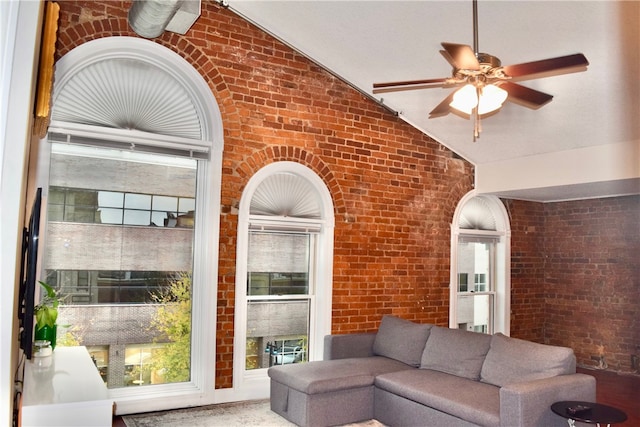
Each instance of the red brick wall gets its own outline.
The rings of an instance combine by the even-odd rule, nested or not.
[[[565,345],[574,348],[579,364],[591,367],[605,367],[618,371],[631,371],[631,355],[640,355],[640,196],[632,196],[572,202],[545,204],[545,341],[551,344]]]
[[[632,355],[640,356],[640,196],[621,197],[545,204],[511,201],[505,201],[511,215],[512,229],[512,335],[550,344],[567,346],[575,349],[578,365],[627,372],[637,370],[631,364]]]
[[[233,212],[250,177],[264,165],[281,160],[296,161],[313,169],[324,181],[332,194],[336,213],[333,309],[333,332],[375,330],[383,314],[394,314],[409,319],[446,325],[448,321],[448,300],[450,224],[457,201],[472,188],[473,170],[469,164],[454,158],[451,152],[416,130],[330,74],[213,2],[202,2],[202,15],[186,36],[166,32],[155,41],[183,56],[207,81],[218,103],[223,118],[225,141],[223,164],[221,235],[218,286],[216,388],[232,386],[234,301],[235,295],[235,252],[237,217]],[[136,36],[128,27],[126,19],[129,2],[62,1],[57,57],[92,39],[117,35]]]
[[[544,267],[543,248],[545,231],[544,226],[544,205],[540,203],[532,203],[513,200],[503,200],[510,216],[512,236],[511,241],[511,336],[537,342],[544,342]]]

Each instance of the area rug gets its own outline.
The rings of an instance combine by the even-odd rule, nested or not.
[[[210,405],[200,407],[122,416],[123,420],[127,427],[212,427],[216,426],[227,427],[294,427],[296,426],[272,411],[271,412],[268,400]],[[385,427],[380,423],[374,420],[370,420],[359,423],[351,424],[343,427]]]

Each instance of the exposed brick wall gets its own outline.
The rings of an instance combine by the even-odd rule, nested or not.
[[[539,203],[533,203],[514,200],[503,200],[510,217],[512,235],[511,242],[511,336],[537,342],[544,342],[544,306],[545,302],[544,283],[544,255],[543,248],[545,231],[544,226],[544,205]]]
[[[243,189],[252,175],[265,165],[280,160],[296,161],[311,168],[324,180],[332,195],[336,214],[333,306],[333,332],[375,330],[383,314],[395,314],[408,319],[444,325],[448,324],[450,223],[457,203],[472,187],[473,171],[469,164],[456,158],[446,149],[306,59],[213,2],[202,2],[202,15],[185,37],[168,32],[154,40],[185,58],[204,78],[218,102],[224,125],[224,147],[218,282],[216,388],[232,386],[234,301],[235,295],[235,256],[237,217],[236,211]],[[128,27],[126,19],[129,2],[63,1],[61,5],[60,29],[56,57],[60,57],[78,45],[97,38],[118,35],[136,36]]]
[[[640,196],[621,197],[545,204],[513,201],[504,201],[511,215],[512,235],[512,335],[550,344],[567,346],[575,349],[578,365],[627,372],[638,370],[631,365],[632,355],[640,356]]]
[[[545,204],[545,341],[551,344],[565,345],[574,348],[579,364],[590,367],[597,367],[626,372],[631,371],[631,355],[640,356],[640,196],[623,197],[549,204]]]

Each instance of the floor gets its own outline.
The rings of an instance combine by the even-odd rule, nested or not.
[[[613,406],[624,411],[627,415],[628,419],[625,423],[618,424],[614,427],[640,427],[640,399],[640,375],[624,375],[609,371],[578,369],[578,371],[587,374],[592,375],[596,378],[597,386],[597,402]],[[113,427],[127,427],[121,417],[115,416],[113,423]]]
[[[597,402],[615,407],[622,410],[626,413],[628,418],[626,422],[620,424],[616,424],[615,427],[640,427],[640,400],[640,375],[634,375],[616,374],[615,372],[595,370],[578,369],[578,371],[595,376],[597,385],[596,387]]]

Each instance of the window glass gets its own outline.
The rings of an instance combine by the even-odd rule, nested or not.
[[[471,331],[487,333],[490,329],[491,325],[491,320],[493,313],[493,295],[484,294],[478,295],[469,294],[465,295],[460,295],[457,302],[458,308],[458,315],[457,320],[459,328]]]
[[[64,189],[58,188],[50,188],[49,193],[48,202],[50,207],[53,206],[64,206],[65,200],[65,193]]]
[[[98,370],[103,381],[107,383],[108,374],[109,356],[109,348],[106,346],[88,346],[87,349],[92,359]]]
[[[99,217],[96,223],[111,224],[123,224],[123,216],[124,212],[123,209],[100,208],[98,213]]]
[[[122,208],[124,205],[124,194],[120,192],[98,191],[98,201],[100,207],[105,207]]]
[[[492,324],[494,304],[493,286],[490,281],[491,273],[494,269],[494,253],[495,241],[491,239],[484,240],[480,238],[466,238],[461,236],[458,245],[458,288],[457,313],[456,320],[459,328],[474,331],[492,331]],[[468,277],[473,277],[473,288],[469,290]],[[473,293],[483,293],[478,295]]]
[[[96,204],[96,195],[94,191],[76,190],[71,191],[70,189],[67,193],[67,198],[70,199],[75,206],[79,206],[94,207]]]
[[[470,277],[474,277],[474,291],[479,291],[481,287],[486,290],[487,279],[491,269],[490,250],[493,244],[492,242],[471,242],[463,241],[458,243],[458,275],[465,278]]]
[[[468,273],[458,273],[458,291],[461,292],[467,292],[468,290]]]
[[[284,300],[275,302],[267,301],[250,301],[248,305],[247,318],[247,356],[246,370],[265,368],[275,365],[307,362],[307,348],[309,324],[309,299],[304,300]]]
[[[44,267],[44,279],[55,287],[64,299],[59,311],[58,323],[68,325],[69,342],[91,348],[98,367],[109,388],[190,381],[191,311],[191,278],[194,248],[193,220],[180,222],[178,207],[180,200],[185,199],[195,212],[197,169],[197,161],[180,159],[153,154],[137,154],[135,161],[115,150],[106,155],[81,146],[57,150],[57,144],[52,144],[49,185],[48,218]],[[164,177],[147,181],[147,176]],[[174,220],[173,227],[167,225],[167,220]],[[114,172],[127,169],[127,174]]]
[[[65,303],[78,305],[87,304],[147,304],[156,302],[157,296],[165,294],[169,288],[172,281],[175,276],[174,272],[148,271],[92,270],[47,270],[45,281],[59,290],[65,296]]]
[[[248,282],[247,295],[272,295],[309,294],[309,250],[311,235],[306,234],[266,233],[252,232],[249,235]]]
[[[165,383],[162,380],[162,372],[155,371],[153,361],[155,355],[163,350],[163,345],[127,345],[125,348],[125,355],[124,386],[139,386]]]
[[[63,188],[51,186],[50,191],[53,196],[49,201],[48,214],[51,221],[134,225],[139,226],[172,227],[186,227],[190,228],[194,227],[195,198],[191,197],[167,196],[139,193],[130,193],[95,190],[82,190],[74,188]]]
[[[487,278],[487,274],[485,273],[476,273],[474,276],[474,291],[477,292],[483,292],[487,290],[487,284],[486,280]]]
[[[160,211],[177,212],[178,199],[177,197],[159,196],[153,196],[153,205],[152,207],[154,211]]]
[[[193,212],[195,209],[195,199],[185,198],[180,198],[179,201],[179,212]]]
[[[124,209],[124,224],[129,225],[140,225],[142,226],[147,225],[151,225],[151,211],[144,211]]]
[[[264,368],[278,364],[297,363],[307,361],[310,311],[310,299],[289,299],[285,296],[298,295],[307,297],[310,292],[309,274],[312,261],[310,257],[315,240],[315,234],[276,232],[254,232],[249,232],[249,241],[247,293],[250,299],[247,308],[246,370]],[[261,299],[281,295],[282,299]]]
[[[142,194],[127,193],[125,196],[125,208],[147,210],[151,210],[151,195]]]

